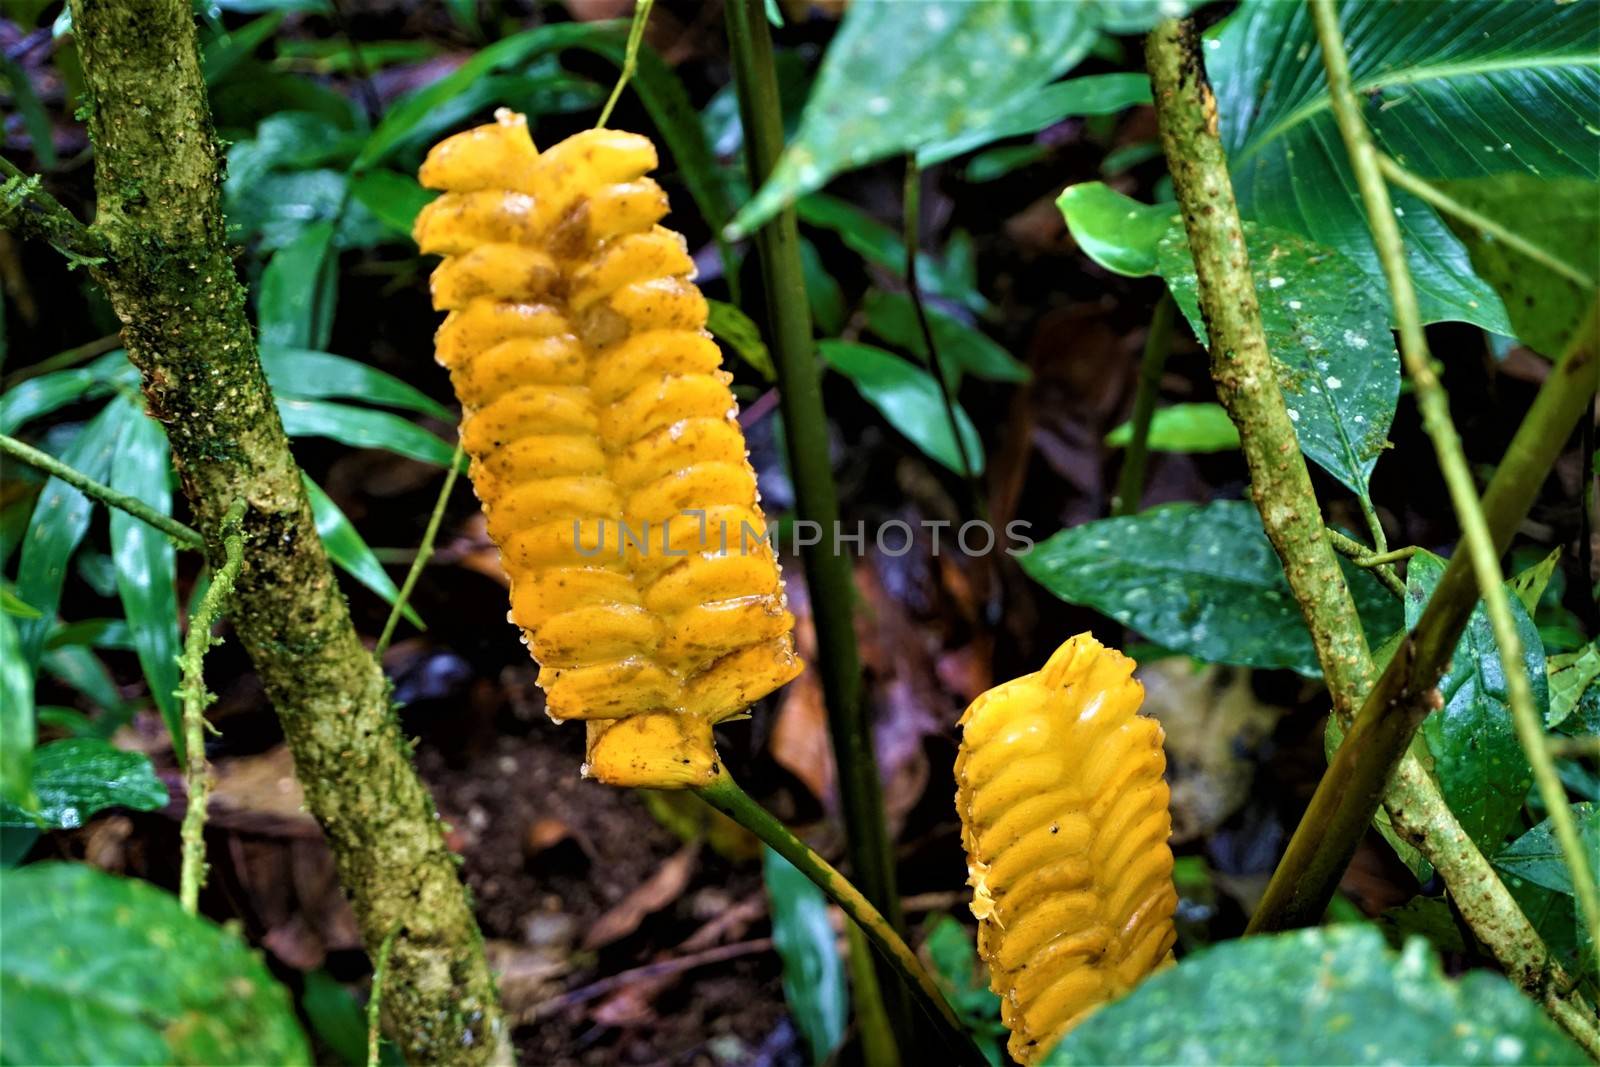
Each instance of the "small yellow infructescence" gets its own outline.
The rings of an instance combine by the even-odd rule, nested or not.
[[[961,720],[963,736],[956,764],[957,800],[979,928],[978,948],[991,970],[991,989],[1001,997],[1011,1056],[1024,1065],[1040,1062],[1065,1033],[1097,1006],[1120,995],[1169,959],[1175,936],[1172,917],[1176,904],[1162,728],[1155,720],[1137,715],[1144,689],[1131,677],[1135,663],[1084,633],[1071,638],[1055,652],[1042,670],[995,687],[974,700]]]
[[[780,571],[765,538],[765,522],[719,349],[706,331],[707,308],[682,236],[656,224],[669,210],[664,192],[646,174],[658,163],[653,143],[640,135],[601,129],[583,131],[539,154],[521,116],[502,109],[495,121],[434,145],[419,173],[422,185],[445,192],[417,217],[413,233],[422,251],[446,257],[431,277],[434,306],[449,313],[436,338],[436,359],[448,369],[464,410],[462,434],[474,484],[511,583],[511,620],[521,627],[536,661],[551,718],[588,720],[587,775],[614,785],[668,788],[704,785],[717,773],[712,728],[800,673]]]

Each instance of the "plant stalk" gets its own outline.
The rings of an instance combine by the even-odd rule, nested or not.
[[[129,358],[140,370],[150,412],[165,425],[183,487],[216,567],[223,565],[223,522],[233,500],[249,502],[242,528],[244,555],[229,617],[282,723],[309,809],[322,828],[370,953],[401,923],[382,993],[381,1015],[411,1063],[470,1064],[510,1060],[509,1046],[482,940],[431,798],[414,770],[383,673],[357,633],[322,544],[261,363],[228,244],[220,204],[220,165],[189,0],[70,0],[73,24],[86,85],[97,195],[95,234],[107,251],[95,272],[122,323]]]
[[[865,895],[740,788],[724,767],[719,767],[717,779],[695,791],[706,802],[747,829],[813,881],[855,924],[915,995],[918,1003],[941,1032],[941,1046],[951,1051],[960,1063],[982,1067],[987,1061],[931,977],[891,923]]]
[[[904,928],[873,740],[863,695],[862,674],[854,627],[855,593],[852,562],[825,538],[801,549],[817,638],[817,663],[825,699],[851,871],[865,895],[897,931]],[[839,506],[830,460],[829,435],[801,260],[796,215],[791,205],[780,212],[754,235],[761,263],[797,514],[825,531],[838,530]],[[752,187],[759,187],[771,172],[783,147],[783,127],[770,33],[763,0],[732,0],[725,9]],[[903,1048],[911,1047],[910,1012],[899,982],[880,970],[885,1006]]]
[[[392,639],[395,630],[422,572],[432,557],[438,532],[444,512],[462,465],[463,444],[459,434],[450,465],[421,540],[374,649],[374,656],[381,660]]]
[[[1429,353],[1403,244],[1378,154],[1351,86],[1349,66],[1333,0],[1312,0],[1312,12],[1323,54],[1332,108],[1348,153],[1393,301],[1402,360],[1415,386],[1417,403],[1443,474],[1500,655],[1513,721],[1571,875],[1579,910],[1594,942],[1600,943],[1600,895],[1566,794],[1544,739],[1544,727],[1536,707],[1499,560],[1502,549],[1491,530],[1449,410],[1448,399]]]
[[[71,466],[48,454],[10,436],[0,435],[0,451],[51,475],[106,505],[126,512],[172,538],[178,544],[189,549],[203,549],[206,541],[197,531],[155,510],[136,498],[120,492],[90,478]]]
[[[199,892],[206,880],[207,868],[204,835],[211,781],[205,753],[206,709],[213,697],[206,689],[203,674],[204,656],[213,643],[211,631],[233,591],[242,564],[243,538],[241,527],[246,504],[241,498],[232,505],[223,520],[222,535],[225,561],[215,572],[202,600],[190,618],[180,663],[182,680],[181,694],[185,737],[187,804],[181,827],[182,855],[180,873],[180,903],[189,914],[197,913]]]
[[[1159,394],[1160,382],[1170,350],[1176,315],[1175,303],[1169,293],[1164,293],[1154,308],[1143,348],[1133,410],[1130,417],[1131,437],[1125,450],[1117,484],[1111,504],[1111,517],[1122,517],[1136,514],[1139,510],[1145,486],[1149,452],[1149,434]]]

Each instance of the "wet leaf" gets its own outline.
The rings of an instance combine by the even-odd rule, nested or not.
[[[1303,452],[1359,496],[1366,497],[1369,476],[1385,446],[1400,389],[1400,364],[1390,328],[1388,301],[1349,260],[1335,252],[1287,232],[1246,223],[1246,242],[1261,308],[1262,323],[1281,388]],[[1203,344],[1208,344],[1199,305],[1198,284],[1182,225],[1171,227],[1158,244],[1158,265],[1178,305]]]
[[[143,882],[114,877],[81,864],[43,863],[0,874],[0,924],[9,930],[27,930],[28,938],[10,944],[0,963],[0,985],[8,1008],[0,1017],[0,1043],[9,1062],[36,1064],[309,1064],[309,1051],[286,992],[239,936],[183,911],[175,897]]]
[[[97,812],[113,806],[143,811],[159,810],[169,802],[168,790],[156,776],[150,760],[145,754],[117,749],[101,738],[79,737],[43,745],[34,753],[33,782],[37,803],[21,805],[0,801],[0,827],[78,828],[86,824]]]
[[[17,626],[9,612],[0,613],[0,800],[21,803],[31,803],[35,739],[34,674],[23,658]]]
[[[1019,558],[1023,570],[1062,600],[1092,607],[1167,648],[1210,662],[1259,667],[1286,667],[1312,678],[1321,674],[1309,632],[1253,505],[1242,501],[1216,501],[1206,505],[1178,504],[1151,509],[1135,516],[1091,522],[1059,532]],[[1369,633],[1391,633],[1401,625],[1394,598],[1367,573],[1345,568],[1360,614]]]
[[[1109,73],[1076,78],[1054,83],[1000,105],[987,123],[952,138],[926,145],[917,151],[918,162],[923,166],[931,166],[1004,138],[1034,133],[1071,117],[1114,114],[1130,107],[1151,102],[1149,79],[1142,73]]]
[[[1501,850],[1493,859],[1495,866],[1504,872],[1517,875],[1538,886],[1571,896],[1575,893],[1572,878],[1550,820],[1546,819]],[[1600,808],[1591,803],[1578,803],[1571,807],[1597,878],[1600,878]]]
[[[1466,831],[1487,855],[1498,852],[1507,833],[1515,826],[1532,781],[1532,772],[1515,730],[1506,695],[1506,681],[1492,627],[1481,602],[1475,608],[1437,687],[1445,705],[1425,718],[1421,733],[1433,758],[1433,771],[1444,797]],[[1549,708],[1545,656],[1537,630],[1514,593],[1509,604],[1523,649],[1523,667],[1528,671],[1536,712],[1543,718]],[[1407,629],[1414,628],[1445,569],[1445,561],[1429,552],[1418,552],[1407,565],[1405,611]]]
[[[1129,198],[1099,181],[1069,186],[1056,201],[1074,239],[1085,254],[1106,269],[1122,275],[1137,277],[1157,273],[1157,243],[1180,218],[1177,205],[1172,203],[1149,205]]]
[[[1534,1004],[1498,975],[1476,970],[1454,982],[1447,980],[1427,943],[1413,938],[1399,955],[1388,949],[1380,932],[1366,925],[1341,925],[1232,941],[1202,951],[1147,979],[1126,997],[1101,1009],[1067,1035],[1046,1062],[1054,1067],[1122,1061],[1133,1048],[1144,1062],[1178,1063],[1503,1064],[1564,1064],[1581,1062],[1581,1053]]]

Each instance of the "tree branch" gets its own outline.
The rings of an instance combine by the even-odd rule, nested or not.
[[[382,671],[356,632],[315,526],[305,491],[260,364],[221,215],[218,150],[198,60],[193,14],[188,0],[70,0],[90,105],[89,128],[96,158],[97,228],[108,248],[107,261],[97,272],[122,323],[129,356],[141,372],[150,410],[166,426],[184,489],[216,566],[221,564],[225,512],[235,499],[249,502],[243,528],[245,553],[230,618],[280,718],[310,809],[322,827],[371,954],[376,956],[386,935],[399,928],[382,994],[382,1016],[410,1062],[451,1064],[509,1060],[509,1049],[482,941],[431,798],[414,771]]]
[[[67,257],[72,266],[96,266],[103,260],[107,251],[105,242],[44,190],[40,177],[26,175],[11,162],[0,156],[0,173],[6,180],[0,184],[0,228],[12,230],[20,235],[46,241]]]

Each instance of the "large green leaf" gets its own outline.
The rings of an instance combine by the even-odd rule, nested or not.
[[[1019,558],[1024,570],[1047,589],[1067,602],[1091,606],[1165,647],[1211,662],[1258,667],[1287,667],[1312,678],[1321,675],[1311,638],[1254,506],[1242,501],[1217,501],[1206,505],[1178,504],[1151,509],[1135,516],[1095,521],[1057,533]],[[1400,627],[1397,603],[1369,574],[1347,567],[1353,595],[1369,633],[1390,633]]]
[[[765,184],[735,218],[730,230],[747,235],[788,203],[823,186],[833,175],[899,153],[920,149],[989,126],[1027,96],[1076,65],[1098,37],[1099,14],[1094,5],[1043,0],[996,0],[986,3],[940,0],[905,3],[894,0],[856,0],[849,8],[825,55],[796,135]]]
[[[1591,4],[1463,0],[1449,5],[1343,0],[1339,7],[1355,91],[1380,149],[1423,177],[1466,178],[1505,173],[1596,178],[1600,168],[1591,127],[1600,102],[1600,23]],[[1247,218],[1296,231],[1344,253],[1382,287],[1382,275],[1331,109],[1319,47],[1308,6],[1271,0],[1247,0],[1209,42],[1206,54],[1240,206]],[[1506,335],[1512,332],[1498,295],[1474,273],[1464,249],[1429,206],[1403,192],[1394,199],[1423,313],[1427,320],[1460,319]]]
[[[30,803],[35,736],[34,675],[22,654],[17,626],[9,612],[0,612],[0,800]]]
[[[258,298],[258,326],[261,345],[319,350],[326,345],[331,330],[337,294],[337,254],[331,251],[336,226],[329,220],[306,226],[293,241],[274,252],[262,274]]]
[[[0,433],[11,435],[24,424],[68,404],[102,395],[107,389],[89,368],[71,368],[42,375],[13,386],[0,395]]]
[[[398,589],[375,554],[336,503],[307,476],[302,475],[318,532],[330,559],[368,589],[392,606],[398,597]],[[403,616],[419,629],[426,629],[425,624],[408,603],[403,610]]]
[[[180,676],[177,660],[180,652],[175,548],[170,538],[120,509],[109,509],[109,526],[117,586],[130,634],[152,698],[166,723],[175,752],[182,761],[185,745],[178,696]],[[140,411],[124,422],[109,480],[112,488],[137,499],[161,515],[172,514],[171,463],[167,434],[160,423]]]
[[[78,737],[46,744],[34,753],[33,786],[38,801],[34,804],[20,805],[0,801],[0,827],[27,827],[76,828],[85,825],[96,813],[110,806],[145,811],[159,810],[169,802],[167,789],[155,774],[149,757],[142,753],[121,750],[98,738]]]
[[[1439,182],[1453,199],[1500,224],[1588,278],[1587,286],[1555,271],[1447,214],[1446,221],[1465,245],[1476,272],[1500,294],[1516,336],[1536,350],[1554,358],[1564,349],[1594,300],[1595,249],[1600,246],[1600,196],[1593,181],[1568,178],[1544,178],[1520,174],[1503,174],[1492,177]]]
[[[392,413],[317,400],[302,400],[279,398],[277,405],[286,432],[290,437],[309,436],[325,437],[355,448],[372,448],[385,449],[422,462],[449,467],[453,456],[453,448],[433,433]]]
[[[965,372],[984,380],[1019,383],[1027,381],[1030,375],[1027,367],[977,328],[934,307],[925,307],[942,366],[954,385]],[[910,295],[873,289],[866,296],[864,308],[872,332],[895,346],[911,351],[925,361],[927,349]]]
[[[892,426],[919,447],[924,453],[955,473],[962,473],[961,453],[952,430],[939,385],[926,371],[883,349],[860,343],[826,340],[819,343],[819,351],[828,364],[851,380],[863,397],[879,411]],[[965,411],[956,403],[955,418],[974,474],[982,472],[984,460],[981,440]]]
[[[0,1016],[0,1059],[12,1064],[203,1065],[309,1063],[309,1051],[286,992],[238,935],[183,911],[175,897],[146,883],[115,877],[80,864],[44,863],[0,874],[0,924],[9,934],[0,966],[0,989],[7,1008]]]
[[[1224,409],[1217,403],[1180,403],[1158,409],[1153,413],[1147,438],[1149,450],[1157,452],[1204,453],[1234,450],[1240,445],[1237,429]],[[1118,425],[1105,437],[1105,444],[1115,447],[1126,447],[1132,440],[1132,422]]]
[[[1107,269],[1120,274],[1137,277],[1157,273],[1158,242],[1175,223],[1182,223],[1176,204],[1147,205],[1117,192],[1100,181],[1070,185],[1056,201],[1070,232],[1084,253]]]
[[[1289,232],[1246,223],[1246,243],[1257,288],[1265,336],[1302,451],[1360,497],[1366,497],[1369,476],[1386,443],[1399,392],[1401,366],[1389,325],[1389,305],[1347,258]],[[1158,265],[1177,303],[1203,344],[1208,344],[1199,304],[1198,283],[1184,228],[1175,224],[1158,243]]]
[[[41,618],[19,621],[20,650],[30,672],[37,667],[46,638],[53,627],[68,564],[87,531],[94,505],[85,494],[52,477],[39,495],[21,550],[16,592],[20,598],[41,613]],[[106,479],[123,425],[129,420],[144,417],[131,400],[121,396],[106,405],[81,431],[60,457],[67,464],[94,480]]]
[[[818,886],[774,851],[765,849],[764,878],[771,908],[774,946],[783,962],[783,984],[785,999],[812,1054],[812,1063],[828,1063],[843,1039],[850,1010],[845,966],[836,945],[836,936],[828,916],[828,903]]]
[[[1114,114],[1132,106],[1150,103],[1149,79],[1142,73],[1109,73],[1076,78],[1047,85],[1033,92],[1003,103],[993,112],[987,122],[949,138],[925,145],[917,151],[919,165],[931,166],[1003,138],[1034,133],[1069,117]]]
[[[1517,736],[1506,696],[1506,681],[1492,627],[1481,603],[1474,610],[1437,688],[1445,705],[1425,718],[1422,730],[1443,795],[1463,827],[1486,854],[1495,854],[1516,822],[1532,782],[1532,770]],[[1538,631],[1514,593],[1508,596],[1540,722],[1549,706],[1545,656]],[[1413,629],[1444,572],[1445,562],[1431,553],[1420,552],[1407,563],[1406,628]]]
[[[1550,821],[1546,819],[1500,851],[1493,860],[1496,867],[1505,872],[1515,874],[1538,886],[1571,896],[1575,893],[1572,877]],[[1573,813],[1586,844],[1591,863],[1596,869],[1596,877],[1600,879],[1600,806],[1586,802],[1573,805]]]
[[[1382,935],[1371,926],[1352,924],[1230,941],[1201,952],[1148,978],[1123,999],[1103,1007],[1067,1035],[1046,1062],[1053,1067],[1135,1061],[1170,1064],[1266,1063],[1455,1065],[1460,1064],[1577,1064],[1583,1055],[1533,1004],[1500,976],[1474,970],[1455,983],[1447,980],[1427,943],[1414,937],[1398,955],[1387,947]]]
[[[452,423],[457,420],[451,411],[395,376],[349,358],[324,352],[292,348],[262,347],[261,363],[276,396],[293,399],[357,399],[368,403],[404,409]]]

